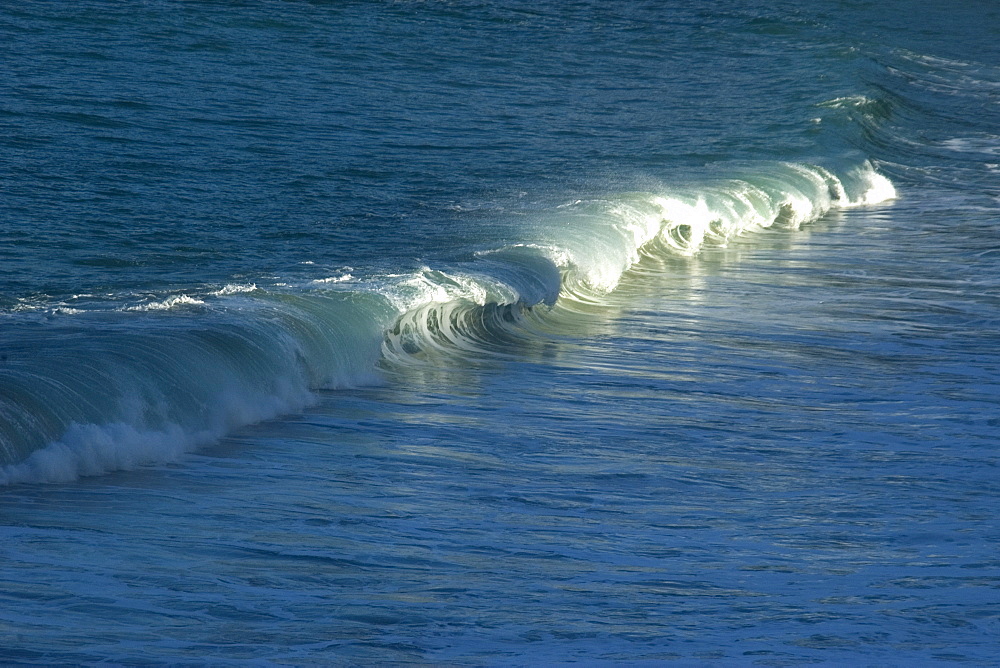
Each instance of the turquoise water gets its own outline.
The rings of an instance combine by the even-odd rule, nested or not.
[[[995,663],[999,654],[997,480],[1000,169],[1000,13],[989,3],[820,3],[284,3],[26,3],[0,10],[0,593],[0,660],[44,664],[373,664],[492,665],[677,663],[753,665]]]

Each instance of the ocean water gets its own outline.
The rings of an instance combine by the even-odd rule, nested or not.
[[[57,665],[859,665],[1000,665],[1000,6],[986,0],[631,2],[562,1],[26,2],[0,5],[0,663]]]

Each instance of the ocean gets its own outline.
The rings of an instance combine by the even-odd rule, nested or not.
[[[1000,4],[987,0],[642,1],[452,0],[24,2],[0,4],[0,663],[7,665],[879,665],[1000,664]]]

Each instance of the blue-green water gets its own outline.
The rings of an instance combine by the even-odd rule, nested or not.
[[[0,661],[17,664],[452,665],[624,664],[897,665],[1000,662],[1000,579],[997,458],[1000,424],[1000,8],[989,2],[821,2],[806,3],[274,2],[17,3],[0,7],[0,552]]]

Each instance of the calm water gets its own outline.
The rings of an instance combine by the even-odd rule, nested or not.
[[[855,665],[1000,664],[1000,438],[1000,8],[990,2],[734,2],[470,2],[25,2],[0,9],[0,663],[22,664],[323,665],[634,665]]]

